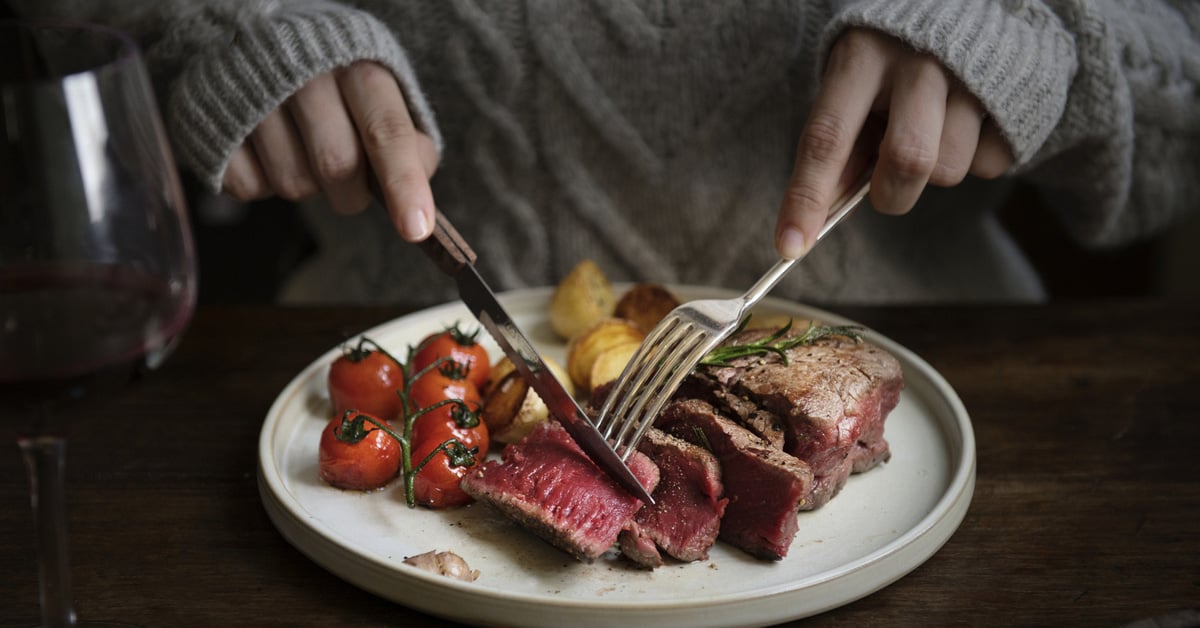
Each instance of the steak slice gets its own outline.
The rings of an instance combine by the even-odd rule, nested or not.
[[[655,548],[680,561],[688,562],[705,559],[717,538],[728,499],[723,497],[722,471],[716,457],[706,449],[651,427],[639,445],[639,450],[655,462],[660,472],[660,481],[653,494],[656,503],[645,505],[636,513],[633,526],[622,532],[619,539],[623,554],[635,562],[653,568],[663,563]]]
[[[618,542],[622,555],[634,562],[649,569],[654,569],[663,565],[664,561],[656,543],[643,528],[638,525],[636,519],[619,533]]]
[[[820,339],[811,344],[798,346],[787,351],[788,364],[773,356],[722,369],[716,376],[727,383],[733,393],[743,397],[781,419],[785,433],[784,450],[807,463],[816,477],[819,490],[804,508],[818,508],[838,493],[850,472],[863,472],[888,459],[890,454],[883,432],[885,418],[897,404],[904,385],[901,368],[894,356],[876,346],[837,336]],[[753,337],[741,336],[733,342],[745,342]]]
[[[764,409],[748,398],[740,396],[729,389],[727,383],[709,373],[704,369],[698,369],[685,378],[675,396],[677,398],[694,398],[706,401],[714,406],[722,415],[732,418],[738,423],[766,441],[771,447],[783,450],[785,445],[785,435],[784,424],[779,417]],[[733,374],[727,370],[726,375]]]
[[[805,463],[782,451],[770,447],[768,443],[748,430],[721,416],[711,404],[697,399],[674,400],[666,407],[656,422],[657,427],[680,438],[709,449],[715,454],[721,466],[725,495],[729,499],[720,527],[719,538],[759,558],[777,560],[785,557],[798,528],[797,513],[811,493],[813,477],[811,469]]]
[[[627,492],[593,463],[557,422],[549,421],[537,426],[525,439],[505,447],[500,461],[489,460],[464,477],[461,486],[468,495],[491,506],[552,544],[581,560],[591,562],[616,544],[620,531],[631,523],[642,502]],[[651,492],[657,487],[659,475],[654,463],[640,453],[635,453],[627,462],[636,476]]]

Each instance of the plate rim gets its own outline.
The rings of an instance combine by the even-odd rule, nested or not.
[[[320,566],[352,584],[392,602],[456,620],[495,623],[498,609],[519,608],[526,620],[532,610],[558,624],[567,620],[583,625],[618,620],[648,620],[666,624],[725,625],[726,617],[746,626],[747,615],[737,612],[752,607],[755,623],[768,624],[815,615],[868,596],[903,577],[931,558],[957,531],[973,499],[977,461],[974,432],[967,410],[952,386],[927,361],[905,347],[865,325],[864,336],[895,355],[904,367],[920,373],[922,383],[934,389],[921,396],[928,402],[930,392],[945,405],[953,424],[940,416],[936,423],[948,443],[958,446],[957,459],[948,465],[949,483],[928,513],[896,538],[864,556],[804,579],[803,587],[792,581],[767,587],[748,597],[746,593],[711,595],[702,600],[595,600],[547,598],[533,593],[485,588],[418,570],[397,570],[378,556],[346,544],[307,521],[307,511],[281,497],[290,493],[274,460],[275,435],[283,407],[340,351],[338,344],[318,356],[291,379],[272,402],[259,435],[257,474],[259,491],[269,518],[287,541]],[[451,592],[487,606],[483,614],[468,613],[476,604],[461,604],[449,615],[441,608],[392,595],[389,588],[358,572],[368,564],[371,570],[405,582],[410,591]],[[759,306],[805,312],[828,322],[862,325],[856,321],[815,306],[769,296]],[[470,317],[461,301],[448,301],[379,323],[354,335],[375,335],[413,316],[437,316],[460,308]],[[733,290],[673,283],[667,287],[683,299],[737,296]],[[554,287],[540,287],[500,292],[497,297],[507,309],[520,299],[548,299]],[[824,590],[849,583],[853,592],[822,603],[822,594],[805,604],[769,602]],[[899,554],[912,554],[882,573],[870,574],[869,569]],[[567,610],[576,614],[568,619],[561,614]],[[617,291],[631,284],[613,284]]]

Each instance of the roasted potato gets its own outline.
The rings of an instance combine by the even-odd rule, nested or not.
[[[630,341],[607,348],[597,356],[590,370],[588,390],[592,390],[606,383],[616,380],[621,374],[626,365],[640,346],[640,342]]]
[[[591,392],[591,375],[593,366],[599,356],[608,349],[630,343],[639,344],[646,335],[638,325],[629,320],[617,318],[606,318],[594,324],[574,337],[568,345],[567,354],[567,371],[572,382],[584,392]]]
[[[614,311],[614,316],[633,321],[647,333],[654,328],[657,323],[681,302],[668,290],[660,284],[650,283],[638,283],[625,292],[617,302]]]
[[[536,424],[549,419],[549,412],[546,405],[515,368],[511,361],[506,356],[492,366],[491,381],[485,394],[481,413],[493,440],[504,443],[518,442],[531,431]],[[554,360],[542,357],[548,368],[563,385],[569,395],[574,393],[573,385],[563,368]]]
[[[585,259],[575,266],[569,274],[557,285],[550,302],[548,316],[552,328],[562,338],[568,341],[600,320],[611,317],[616,304],[615,293],[607,277],[599,267],[590,259]]]

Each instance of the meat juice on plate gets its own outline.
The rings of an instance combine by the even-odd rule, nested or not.
[[[170,351],[191,316],[194,298],[190,286],[173,286],[161,279],[133,268],[107,265],[41,266],[0,270],[0,412],[18,411],[41,404],[66,402],[129,383],[140,371],[158,366]]]

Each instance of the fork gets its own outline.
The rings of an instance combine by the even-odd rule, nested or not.
[[[749,310],[769,292],[797,262],[806,255],[793,259],[780,259],[740,298],[699,300],[682,304],[666,315],[645,338],[620,375],[602,406],[596,427],[625,461],[632,454],[646,431],[683,380],[705,356],[738,328]],[[868,168],[846,194],[833,204],[817,237],[817,243],[859,206],[869,191],[872,168]]]

